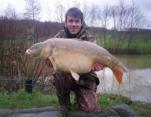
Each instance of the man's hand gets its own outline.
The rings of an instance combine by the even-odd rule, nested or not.
[[[95,63],[92,67],[92,71],[99,71],[103,69],[105,67],[101,64]]]

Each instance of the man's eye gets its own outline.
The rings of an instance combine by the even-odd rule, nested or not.
[[[78,23],[81,21],[77,20],[74,22]]]
[[[74,20],[69,20],[70,23],[74,22],[72,21]]]

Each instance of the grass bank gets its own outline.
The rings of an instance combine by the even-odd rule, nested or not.
[[[115,38],[115,39],[109,37],[111,36],[107,36],[105,40],[102,38],[98,37],[97,40],[97,44],[98,44],[103,47],[107,49],[112,53],[117,54],[151,54],[151,40],[146,40],[142,38],[135,39],[131,40],[129,40],[126,38],[119,40]]]
[[[31,108],[36,107],[53,106],[57,106],[59,105],[58,102],[56,95],[51,93],[49,94],[43,94],[39,92],[34,92],[31,94],[28,93],[23,90],[18,90],[20,91],[14,92],[8,93],[8,92],[2,89],[0,91],[0,108],[3,109],[14,109]],[[129,99],[125,97],[112,95],[108,94],[104,94],[102,95],[98,95],[99,97],[99,102],[101,106],[101,109],[104,110],[111,107],[112,106],[129,102]],[[151,115],[151,104],[147,104],[139,102],[134,102],[129,106],[134,109],[134,111],[138,113],[140,116],[145,117],[150,117]],[[72,104],[74,100],[74,96],[72,94],[71,98]]]

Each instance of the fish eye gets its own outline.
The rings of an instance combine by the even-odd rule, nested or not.
[[[30,49],[38,49],[38,46],[34,46]]]

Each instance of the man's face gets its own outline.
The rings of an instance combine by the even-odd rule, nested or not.
[[[80,18],[77,18],[73,16],[67,16],[67,21],[66,19],[65,27],[68,28],[69,32],[72,34],[77,34],[80,30],[82,26],[83,23]]]

